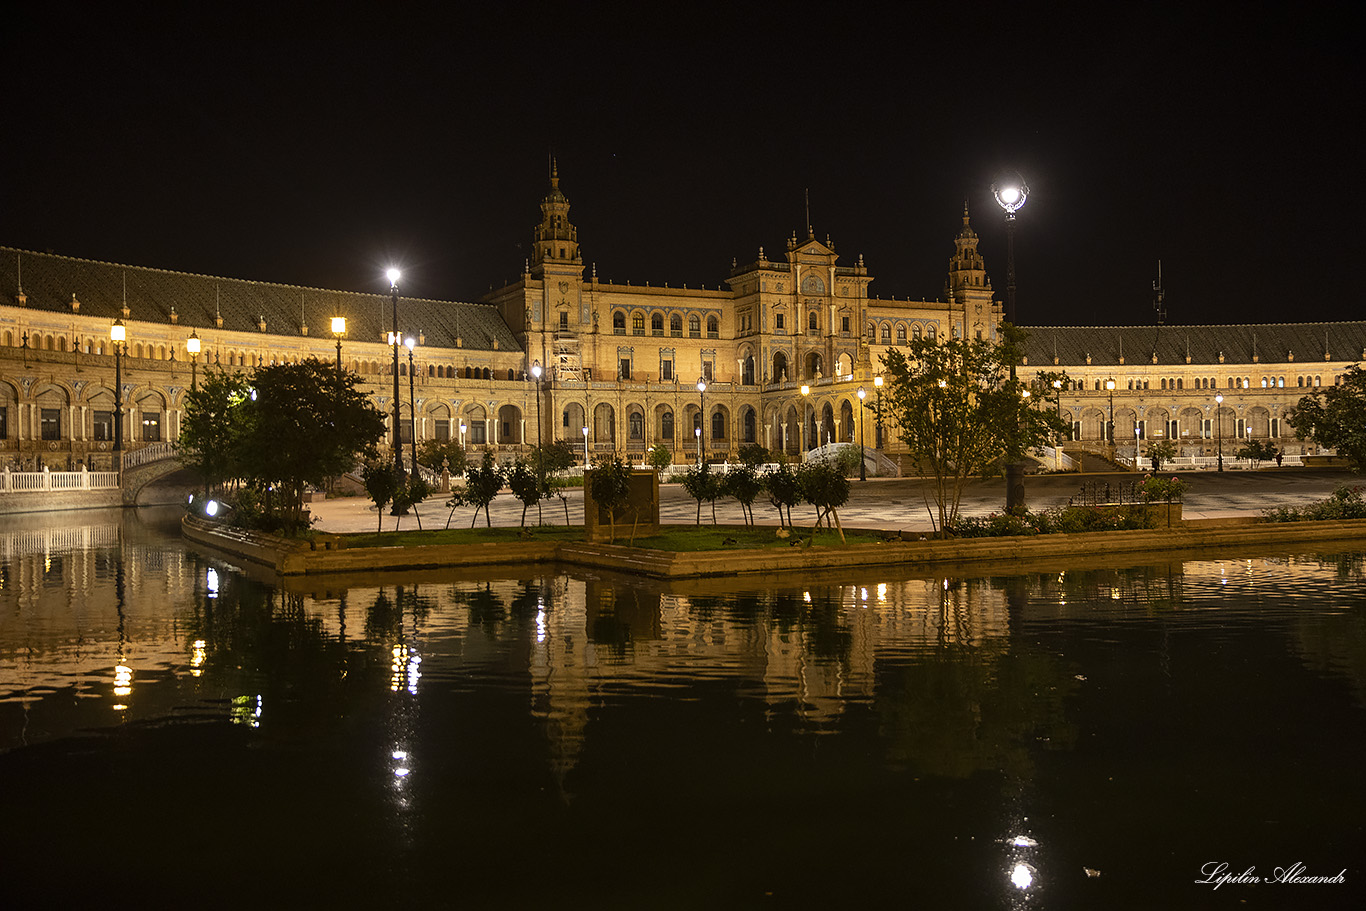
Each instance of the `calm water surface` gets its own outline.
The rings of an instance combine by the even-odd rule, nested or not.
[[[73,513],[0,520],[0,901],[6,907],[106,906],[628,908],[1085,908],[1356,907],[1362,901],[1366,744],[1366,583],[1361,552],[1217,556],[1157,564],[970,578],[887,571],[809,578],[661,583],[576,570],[352,577],[275,586],[185,545],[176,534],[177,513]],[[1300,876],[1346,876],[1342,884],[1267,882],[1298,863]],[[1262,883],[1196,883],[1223,864]]]

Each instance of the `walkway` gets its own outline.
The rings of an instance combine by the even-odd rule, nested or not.
[[[1181,476],[1190,486],[1183,503],[1187,520],[1258,516],[1264,507],[1284,505],[1303,505],[1327,496],[1342,483],[1366,483],[1362,478],[1342,471],[1273,469],[1253,472],[1186,472]],[[930,531],[933,503],[931,483],[920,479],[871,479],[866,482],[853,481],[850,502],[838,512],[843,526],[914,531]],[[335,533],[376,531],[378,518],[372,504],[362,496],[315,502],[310,506],[319,530]],[[1109,475],[1051,475],[1030,477],[1026,484],[1028,506],[1034,510],[1065,504],[1084,483],[1110,478],[1120,484],[1140,477],[1132,472]],[[971,483],[963,498],[961,512],[971,517],[1001,510],[1005,496],[1003,479]],[[661,521],[670,524],[687,524],[696,521],[696,504],[677,483],[661,485]],[[505,490],[493,502],[490,512],[493,525],[517,526],[523,505]],[[444,498],[438,494],[420,508],[423,528],[443,527],[450,511],[441,505]],[[743,524],[741,512],[734,500],[717,500],[716,519],[719,524]],[[564,525],[565,509],[557,498],[541,504],[544,523]],[[758,524],[777,526],[777,511],[762,497],[753,507]],[[577,488],[569,493],[569,523],[582,525],[582,493]],[[469,527],[473,513],[469,508],[456,509],[451,526]],[[793,518],[798,522],[815,521],[811,506],[794,507]],[[416,529],[417,521],[410,514],[397,523],[401,529]],[[384,515],[383,530],[394,531],[397,519]],[[703,503],[703,523],[711,522],[711,508]],[[529,525],[537,524],[535,509],[526,516]]]

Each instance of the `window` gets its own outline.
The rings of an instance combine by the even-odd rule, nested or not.
[[[905,343],[907,339],[906,328],[903,326],[898,326],[896,331],[897,343]]]
[[[643,414],[632,412],[628,418],[628,438],[632,440],[643,440]]]
[[[672,359],[662,359],[660,366],[660,379],[663,381],[673,381],[673,363]]]
[[[645,326],[644,315],[640,313],[634,313],[632,319],[632,329],[634,335],[645,335]]]
[[[701,325],[699,317],[695,315],[691,315],[688,320],[689,326],[689,333],[690,337],[697,338],[701,336]]]
[[[713,363],[709,360],[702,360],[702,377],[709,383],[713,382]]]
[[[412,431],[413,433],[412,421],[407,417],[402,417],[400,421],[400,442],[406,444],[413,442]]]
[[[922,331],[920,326],[916,324],[913,328],[912,336],[913,334],[913,339],[919,341],[922,337]]]
[[[631,362],[629,358],[621,358],[619,364],[619,379],[628,380],[631,378]]]
[[[877,336],[877,330],[875,324],[869,324],[867,328],[868,342],[871,344],[876,342]]]
[[[808,329],[810,333],[815,333],[819,331],[819,321],[818,314],[814,311],[810,311],[808,314]]]
[[[801,289],[802,293],[807,294],[825,294],[825,286],[822,279],[813,275],[809,275],[802,280]]]
[[[780,331],[785,329],[785,323],[784,314],[778,312],[775,316],[775,329]]]
[[[889,344],[891,341],[891,328],[889,324],[883,324],[881,331],[882,340],[883,344]]]
[[[8,406],[0,406],[0,439],[4,439],[8,437]]]
[[[714,440],[723,440],[726,438],[725,417],[721,411],[714,411],[711,416],[711,438]]]
[[[161,441],[162,417],[161,412],[142,412],[142,440],[149,442]],[[48,419],[44,415],[44,439],[48,439],[46,425]]]
[[[613,328],[614,334],[625,335],[625,313],[618,311],[613,314]]]
[[[562,330],[568,330],[568,314],[566,310],[559,313],[559,328]]]
[[[435,419],[433,425],[433,432],[434,438],[437,442],[444,443],[449,442],[451,437],[450,428],[451,423],[449,419]]]
[[[682,337],[682,321],[681,316],[675,314],[670,317],[670,329],[672,337]]]
[[[744,442],[749,443],[755,443],[757,431],[756,424],[756,416],[753,409],[747,409],[743,418],[743,428]]]
[[[672,411],[665,411],[661,418],[661,438],[671,440],[674,435],[674,417]]]
[[[936,327],[930,326],[927,331],[927,336],[929,341],[936,341]]]
[[[651,323],[652,334],[656,336],[663,336],[664,332],[664,323],[662,314],[652,314]]]
[[[850,330],[850,318],[847,316],[841,316],[841,331],[846,334],[848,334]]]
[[[468,426],[470,443],[475,444],[484,444],[487,440],[487,432],[486,423],[482,420],[474,420]]]
[[[717,338],[719,335],[719,323],[716,317],[710,315],[707,320],[707,336],[710,338]]]
[[[93,411],[93,437],[95,441],[111,441],[113,437],[114,418],[112,411],[98,411]]]

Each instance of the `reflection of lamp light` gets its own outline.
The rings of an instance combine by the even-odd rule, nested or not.
[[[1033,879],[1033,870],[1028,864],[1022,863],[1016,863],[1012,869],[1010,875],[1010,880],[1013,885],[1022,890],[1026,890],[1032,885]]]
[[[206,640],[198,639],[192,643],[191,670],[191,675],[197,677],[203,675],[203,666],[206,660]]]
[[[213,568],[208,568],[206,574],[206,589],[207,597],[214,598],[219,594],[219,577],[217,571]]]

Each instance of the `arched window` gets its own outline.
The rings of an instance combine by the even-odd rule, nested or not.
[[[822,279],[814,275],[808,275],[802,280],[801,291],[805,294],[825,294],[825,285]]]
[[[661,421],[661,438],[665,439],[672,440],[674,435],[674,416],[672,411],[666,411],[662,414]]]
[[[743,441],[747,443],[752,443],[756,442],[757,431],[755,411],[751,408],[746,408],[743,418]]]
[[[905,326],[899,324],[896,331],[897,343],[905,343],[907,339],[906,330]]]
[[[725,425],[725,415],[719,410],[713,412],[711,416],[711,438],[714,440],[723,440],[726,438]]]
[[[715,338],[719,336],[719,322],[715,316],[709,316],[707,319],[707,334],[709,338]]]
[[[813,332],[818,331],[819,329],[819,322],[818,313],[813,310],[808,312],[808,329]]]
[[[678,337],[682,337],[682,320],[681,316],[677,314],[673,314],[670,318],[670,329],[673,336]]]
[[[872,323],[868,323],[867,330],[869,344],[876,343],[877,333],[876,325]]]
[[[688,322],[689,328],[689,333],[690,337],[700,337],[701,329],[700,330],[701,324],[699,317],[695,314],[689,316]]]
[[[891,329],[890,324],[883,324],[881,328],[882,342],[885,344],[889,344],[891,340]]]
[[[913,327],[913,339],[919,341],[922,337],[922,332],[921,328],[918,324]]]
[[[651,328],[653,334],[662,336],[664,331],[664,320],[662,314],[656,313],[651,316]]]
[[[935,341],[936,337],[936,327],[930,326],[927,330],[927,337],[929,341]]]
[[[625,313],[621,311],[616,311],[613,315],[613,329],[615,334],[625,334],[625,330],[626,322]]]
[[[633,412],[628,415],[628,439],[639,440],[643,440],[643,415],[638,412]]]
[[[643,313],[637,312],[632,315],[632,326],[633,334],[638,335],[644,335],[645,329],[645,322]]]

